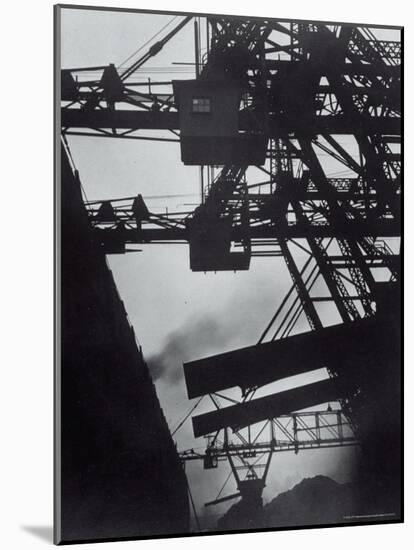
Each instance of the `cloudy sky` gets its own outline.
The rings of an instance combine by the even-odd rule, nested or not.
[[[120,293],[154,376],[160,400],[170,426],[173,430],[193,403],[188,400],[182,373],[182,362],[245,346],[255,344],[292,283],[282,258],[253,258],[249,272],[195,273],[190,271],[187,245],[141,245],[142,253],[108,257]],[[70,137],[69,144],[87,196],[89,200],[143,195],[150,210],[154,212],[192,210],[200,201],[198,167],[184,166],[180,160],[179,144],[80,137]],[[97,66],[111,64],[126,66],[146,51],[155,33],[168,24],[158,39],[175,26],[183,18],[167,15],[62,9],[61,52],[63,68]],[[264,497],[268,501],[305,477],[321,474],[330,475],[338,481],[348,481],[356,448],[278,454],[274,459]],[[135,81],[151,79],[194,78],[192,65],[172,65],[194,62],[193,26],[191,21],[171,42],[136,75]],[[223,462],[218,470],[203,471],[201,463],[191,463],[187,469],[197,507],[201,510],[204,502],[215,498],[228,473],[228,467]],[[179,449],[206,447],[203,439],[195,440],[188,420],[176,436]],[[321,370],[305,377],[273,386],[273,390],[316,380],[327,375]],[[324,306],[325,325],[340,321],[328,306]],[[344,166],[330,166],[331,174],[351,175],[343,172]],[[212,405],[206,397],[198,412],[212,410]],[[230,481],[223,494],[234,492],[235,488]],[[221,505],[213,513],[223,512],[228,505]],[[158,136],[172,137],[160,131]],[[297,328],[306,331],[306,324]]]

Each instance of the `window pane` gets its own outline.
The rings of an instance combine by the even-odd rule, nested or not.
[[[207,113],[211,111],[211,105],[210,98],[205,98],[199,97],[197,98],[193,98],[192,101],[192,111],[195,112],[200,112]]]

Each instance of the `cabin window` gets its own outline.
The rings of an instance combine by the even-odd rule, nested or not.
[[[192,112],[195,113],[210,113],[211,111],[211,99],[207,97],[193,97],[192,100]]]

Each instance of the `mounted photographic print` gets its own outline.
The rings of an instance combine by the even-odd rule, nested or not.
[[[395,522],[402,522],[402,459],[401,198],[402,27],[356,24],[61,5],[55,7],[56,304],[55,543],[70,543]]]

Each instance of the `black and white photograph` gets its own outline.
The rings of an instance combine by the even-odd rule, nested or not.
[[[54,538],[56,544],[244,533],[306,528],[399,523],[403,521],[402,308],[402,111],[403,27],[380,23],[355,23],[270,17],[173,11],[152,11],[149,2],[141,10],[61,4],[54,7],[55,145],[55,471]]]

